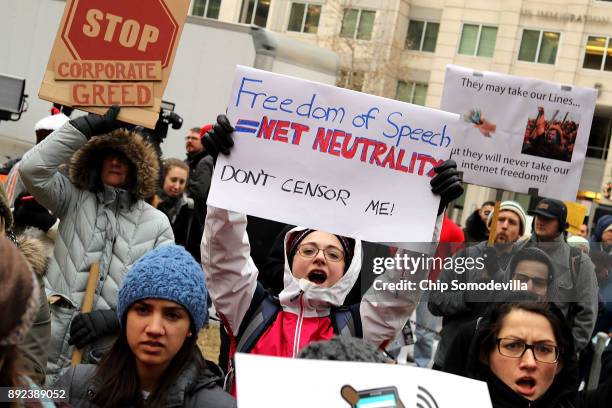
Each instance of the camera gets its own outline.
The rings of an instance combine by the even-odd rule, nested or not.
[[[173,129],[177,130],[181,128],[183,123],[183,120],[181,116],[174,112],[175,104],[167,101],[162,101],[161,105],[160,114],[158,121],[158,125],[160,121],[167,125],[170,125]],[[158,127],[156,124],[156,129]]]
[[[27,110],[27,104],[26,99],[28,95],[24,93],[25,89],[25,79],[3,74],[0,74],[0,120],[11,121],[16,121],[20,119],[22,113]]]

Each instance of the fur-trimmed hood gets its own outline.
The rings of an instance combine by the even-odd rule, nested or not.
[[[102,186],[100,173],[102,160],[105,155],[101,153],[111,150],[117,151],[125,155],[131,163],[130,172],[135,171],[136,175],[130,174],[131,182],[127,189],[132,195],[135,200],[149,198],[156,192],[159,170],[159,162],[154,149],[140,134],[123,129],[119,129],[109,134],[94,137],[74,154],[70,160],[69,171],[70,179],[78,188],[95,192],[100,190]]]
[[[39,276],[44,276],[47,270],[48,263],[48,259],[44,245],[40,240],[22,235],[18,237],[18,245],[20,250],[26,259],[32,270]]]

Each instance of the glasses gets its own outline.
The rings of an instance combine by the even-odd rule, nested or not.
[[[536,361],[551,364],[557,362],[559,355],[559,349],[557,346],[545,343],[528,344],[521,340],[509,338],[497,338],[497,344],[498,352],[504,356],[514,358],[522,358],[527,349],[531,349]]]
[[[548,280],[547,278],[543,278],[531,277],[527,275],[525,275],[521,273],[515,273],[514,278],[514,279],[526,284],[530,281],[531,281],[534,288],[546,288],[548,285]]]
[[[322,249],[313,244],[307,243],[308,244],[303,244],[298,247],[298,253],[302,256],[306,258],[314,258],[320,252],[318,251],[323,251],[324,256],[327,261],[334,262],[340,262],[344,259],[344,255],[343,251],[333,246]]]

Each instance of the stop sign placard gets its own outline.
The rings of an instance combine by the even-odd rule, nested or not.
[[[74,58],[84,60],[160,61],[163,68],[168,66],[172,52],[180,27],[162,0],[74,0],[68,12],[66,23],[61,34],[62,40]]]
[[[170,75],[174,59],[190,5],[190,0],[67,0],[38,95],[42,99],[94,113],[104,113],[107,107],[117,103],[122,107],[118,119],[125,122],[154,129],[159,118],[161,103]]]

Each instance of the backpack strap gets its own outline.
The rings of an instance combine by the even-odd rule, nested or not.
[[[268,328],[275,320],[278,314],[282,310],[279,299],[269,294],[264,290],[262,285],[258,282],[257,288],[253,298],[254,301],[258,301],[257,304],[253,304],[247,313],[248,318],[243,323],[236,338],[237,344],[235,352],[249,353],[254,346]]]
[[[354,337],[361,338],[363,337],[363,333],[359,309],[359,304],[356,305],[339,307],[332,307],[330,315],[333,329],[336,335],[344,337]]]

